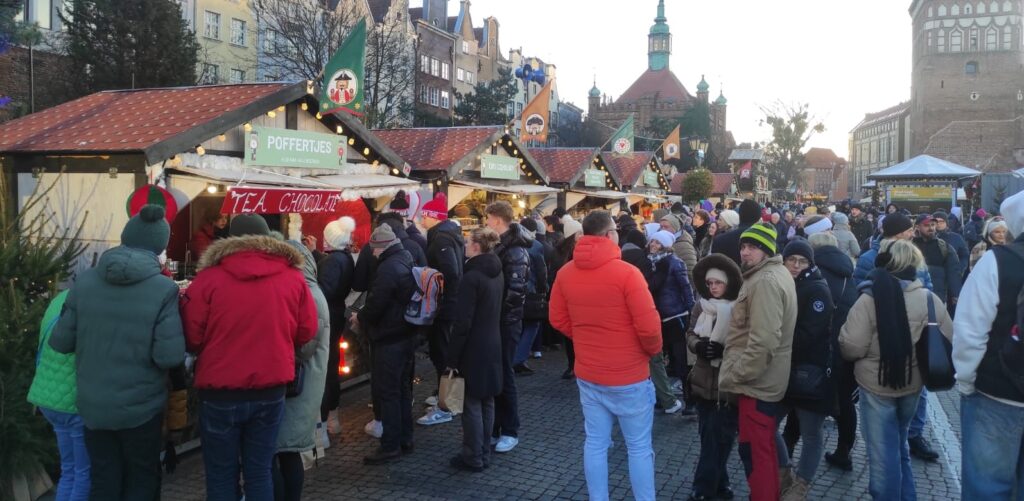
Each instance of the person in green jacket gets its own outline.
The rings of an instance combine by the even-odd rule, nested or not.
[[[167,371],[184,362],[185,342],[178,306],[178,286],[163,274],[157,257],[167,247],[170,231],[162,206],[146,205],[126,225],[121,235],[122,245],[104,252],[96,267],[79,274],[67,297],[61,315],[48,344],[59,353],[74,353],[76,358],[77,407],[85,427],[85,440],[91,464],[91,499],[158,499],[160,492],[160,453],[163,449],[162,416],[167,400]]]
[[[75,380],[75,356],[56,353],[47,342],[53,331],[69,291],[62,291],[50,302],[42,320],[36,370],[28,394],[28,401],[36,406],[54,428],[61,462],[61,473],[56,495],[56,501],[76,501],[88,499],[90,486],[90,464],[84,437],[84,425],[75,403],[77,388]]]

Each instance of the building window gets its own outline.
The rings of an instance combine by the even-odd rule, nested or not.
[[[972,6],[969,4],[964,7],[964,13],[965,15],[969,15],[972,14]]]
[[[205,11],[205,21],[204,36],[208,38],[220,40],[220,36],[219,32],[220,14],[212,11]]]
[[[457,76],[457,80],[461,82],[461,81],[465,81],[465,70],[462,68],[457,68],[456,74]]]
[[[429,88],[426,86],[421,86],[420,91],[420,101],[423,103],[428,103],[429,101]]]
[[[278,77],[275,74],[269,73],[265,75],[264,76],[264,81],[267,82],[274,82],[278,81]]]
[[[958,5],[954,4],[951,8],[950,11],[950,15],[953,16],[959,16],[960,14],[960,10]]]
[[[962,40],[963,36],[962,32],[958,28],[951,33],[950,38],[950,52],[962,52]]]
[[[944,5],[940,5],[938,9],[938,15],[939,17],[943,17],[947,15],[947,10],[945,6]]]
[[[1011,25],[1007,25],[1003,27],[1002,50],[1011,50],[1013,46],[1013,33]]]
[[[462,41],[462,53],[467,54],[469,54],[469,42],[467,41]]]
[[[215,64],[203,64],[203,76],[202,80],[204,84],[210,85],[219,83],[219,66]]]
[[[978,63],[973,61],[970,62],[966,63],[965,68],[965,74],[971,76],[978,74]]]
[[[450,66],[447,62],[442,62],[441,65],[441,78],[445,79],[446,80],[450,80]]]
[[[523,103],[516,103],[516,115],[521,115],[523,110]]]
[[[429,73],[430,57],[425,55],[421,55],[420,68],[421,73]]]
[[[993,51],[997,49],[997,44],[998,34],[995,28],[989,28],[986,32],[985,50],[989,51]]]
[[[246,46],[246,22],[238,19],[231,19],[231,38],[230,42],[235,45],[242,46]]]
[[[273,54],[278,51],[278,47],[279,33],[272,29],[266,29],[264,33],[264,39],[263,48],[265,53],[269,54]]]
[[[507,117],[508,115],[509,120],[511,120],[514,116],[514,104],[513,102],[509,102],[506,107]]]
[[[986,7],[984,3],[983,2],[979,2],[976,12],[978,14],[985,14],[986,12]]]
[[[440,91],[440,107],[447,109],[450,107],[450,93],[447,91]]]
[[[475,77],[473,72],[467,71],[466,72],[466,82],[470,84],[475,84]]]
[[[976,27],[973,27],[970,32],[969,45],[969,51],[977,51],[979,47],[978,31]]]
[[[928,47],[932,47],[934,42],[933,37],[934,39],[933,33],[930,29],[927,33],[927,45]]]
[[[990,5],[989,9],[990,13],[994,14],[999,12],[999,4],[997,1],[993,0]]]
[[[52,29],[52,5],[51,0],[23,0],[13,2],[12,6],[21,7],[21,11],[15,16],[14,20],[18,22],[23,22],[28,16],[29,24],[38,23],[39,27],[47,30]],[[62,8],[62,11],[67,15],[67,11]]]
[[[934,16],[934,12],[933,7],[928,7],[927,13],[927,17],[930,18],[931,18]]]
[[[245,71],[238,69],[230,69],[230,82],[234,84],[239,84],[245,82]]]
[[[946,52],[946,37],[945,30],[940,29],[938,33],[938,37],[937,44],[938,52]]]
[[[436,77],[440,76],[440,61],[436,59],[431,59],[430,64],[431,62],[431,69],[430,74]]]
[[[439,89],[435,88],[430,88],[429,92],[430,100],[430,104],[433,106],[438,106],[440,99],[440,93]]]

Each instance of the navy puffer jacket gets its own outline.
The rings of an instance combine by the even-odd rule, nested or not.
[[[666,319],[689,313],[694,305],[694,300],[685,263],[673,254],[669,254],[655,262],[653,273],[650,280],[650,288],[655,301],[656,307],[662,319]]]

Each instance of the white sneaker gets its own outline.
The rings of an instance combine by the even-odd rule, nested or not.
[[[452,421],[452,414],[437,407],[432,407],[423,417],[417,419],[417,423],[421,425],[428,426],[445,423]]]
[[[538,359],[542,358],[542,352],[538,351],[534,351],[533,353],[532,351],[532,356],[534,359]]]
[[[438,402],[438,398],[435,394],[431,396],[426,398],[425,400],[425,404],[432,407],[437,406]]]
[[[495,451],[499,453],[505,453],[510,451],[514,449],[519,443],[518,438],[502,435],[498,440],[495,446]]]
[[[664,409],[664,414],[674,414],[681,411],[683,408],[683,403],[677,399],[671,407]]]
[[[383,431],[383,425],[382,421],[373,420],[364,425],[364,431],[369,435],[375,438],[381,438]]]
[[[681,381],[677,380],[671,384],[671,390],[674,394],[681,395],[684,393],[683,390],[683,386]]]
[[[322,422],[316,424],[317,440],[318,443],[322,444],[323,448],[327,450],[330,446],[330,443],[327,429],[324,427]]]
[[[341,418],[340,417],[337,410],[333,410],[329,412],[329,414],[326,423],[326,432],[333,434],[341,434],[342,432]]]

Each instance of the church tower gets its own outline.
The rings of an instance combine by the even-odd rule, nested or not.
[[[649,34],[649,47],[648,51],[649,63],[649,70],[654,71],[661,70],[669,68],[669,58],[671,54],[672,38],[665,14],[664,0],[659,0],[655,22],[651,28]]]

